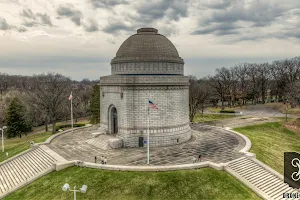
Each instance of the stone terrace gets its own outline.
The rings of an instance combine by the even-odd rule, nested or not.
[[[183,144],[166,147],[162,147],[150,148],[150,163],[153,165],[162,165],[185,164],[192,163],[193,157],[197,157],[201,153],[203,161],[212,161],[217,163],[227,162],[243,156],[239,152],[245,145],[244,140],[238,136],[228,131],[213,127],[203,126],[199,124],[192,125],[193,131],[193,136],[191,140]],[[134,148],[112,149],[107,148],[106,143],[109,137],[114,137],[109,135],[100,135],[99,137],[95,138],[96,142],[92,143],[92,133],[97,131],[97,126],[92,127],[81,130],[77,130],[72,133],[66,133],[54,139],[48,146],[50,148],[68,160],[78,160],[94,162],[94,156],[106,156],[109,164],[124,165],[145,165],[146,163],[147,148]],[[103,144],[98,143],[102,140]]]

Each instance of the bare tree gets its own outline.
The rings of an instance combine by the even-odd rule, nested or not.
[[[221,101],[222,109],[223,110],[225,105],[224,104],[225,101],[231,98],[230,92],[230,88],[232,83],[231,76],[229,69],[222,67],[224,68],[216,69],[216,75],[212,77],[209,77],[209,83],[210,85],[214,90],[215,95],[218,96]]]
[[[199,88],[200,91],[199,91],[201,95],[199,96],[200,102],[200,107],[202,115],[203,115],[204,110],[205,106],[205,105],[209,104],[209,101],[211,97],[212,93],[212,89],[208,83],[209,80],[208,80],[204,78],[198,80]]]
[[[247,73],[247,68],[248,64],[246,63],[242,63],[244,64],[239,64],[235,66],[235,71],[236,75],[238,78],[237,87],[238,89],[237,94],[238,92],[238,97],[242,99],[242,105],[245,105],[245,101],[247,94],[248,84],[248,77],[246,71]]]
[[[298,80],[288,85],[286,89],[286,97],[292,105],[296,105],[299,104],[300,106],[300,80]]]
[[[30,96],[33,103],[37,105],[48,115],[50,120],[52,123],[52,133],[56,133],[56,122],[59,118],[62,109],[63,103],[67,101],[71,90],[70,91],[71,82],[70,78],[64,76],[60,74],[47,73],[49,74],[33,75],[33,84],[31,89],[28,93]]]
[[[201,79],[203,80],[197,80],[197,78],[193,76],[189,76],[190,87],[189,94],[189,117],[191,122],[192,122],[197,112],[201,109],[203,115],[204,106],[208,99],[209,99],[211,90],[210,89],[208,83],[207,85],[207,80]]]
[[[248,94],[250,95],[252,100],[252,104],[256,104],[258,102],[259,88],[259,80],[257,70],[258,70],[258,66],[255,62],[255,64],[249,64],[247,69],[247,73],[249,77],[249,81],[251,90],[250,90]]]
[[[257,68],[259,84],[260,88],[260,94],[263,105],[265,102],[267,90],[269,86],[270,71],[270,67],[268,63],[259,64]]]

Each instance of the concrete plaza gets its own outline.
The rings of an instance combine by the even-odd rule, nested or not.
[[[245,146],[244,140],[239,136],[229,131],[215,127],[208,126],[204,126],[201,124],[191,124],[193,136],[191,140],[182,144],[165,147],[160,147],[150,148],[150,161],[151,165],[163,165],[186,164],[193,162],[193,158],[202,155],[202,161],[211,161],[217,163],[227,162],[238,158],[243,155],[238,151]],[[93,139],[92,133],[97,131],[97,125],[92,127],[83,129],[61,135],[56,138],[47,146],[63,157],[68,160],[78,160],[91,162],[95,162],[95,156],[97,156],[99,161],[101,155],[107,157],[108,164],[121,165],[145,165],[146,163],[147,148],[131,148],[111,149],[108,145],[108,139],[115,136],[111,135],[101,135]]]

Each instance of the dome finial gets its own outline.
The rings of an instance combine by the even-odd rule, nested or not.
[[[137,30],[137,33],[141,33],[145,32],[150,33],[148,32],[154,33],[158,33],[158,30],[154,28],[141,28]]]

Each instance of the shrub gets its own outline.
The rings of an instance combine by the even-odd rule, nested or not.
[[[220,113],[235,113],[235,111],[233,110],[221,110]]]
[[[56,131],[60,130],[58,129],[71,128],[71,124],[65,124],[63,125],[57,125],[56,127]],[[74,129],[76,127],[81,127],[86,125],[83,123],[75,123],[77,124],[73,124]]]

